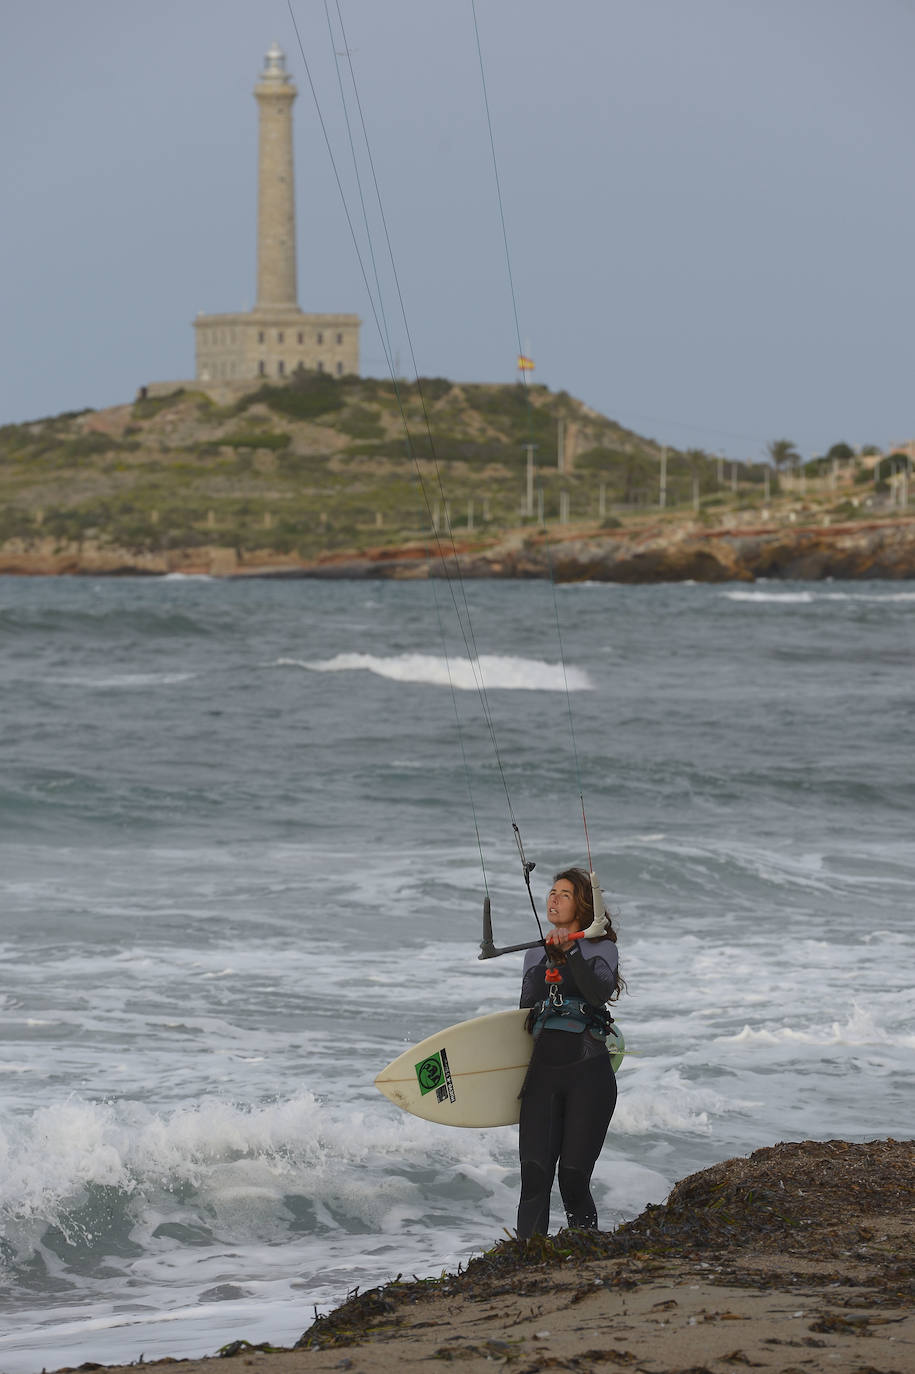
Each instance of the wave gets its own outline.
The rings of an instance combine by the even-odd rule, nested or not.
[[[57,678],[58,685],[83,687],[97,690],[120,689],[140,689],[152,686],[174,685],[191,680],[198,675],[193,672],[174,672],[170,673],[123,673],[97,677],[86,676]]]
[[[40,1250],[91,1250],[104,1237],[144,1236],[156,1225],[181,1243],[198,1244],[219,1234],[273,1240],[296,1233],[336,1230],[377,1233],[396,1231],[404,1214],[428,1211],[446,1204],[457,1175],[478,1178],[493,1173],[483,1193],[496,1194],[505,1169],[492,1164],[491,1142],[450,1139],[416,1118],[379,1119],[356,1109],[334,1110],[305,1090],[294,1099],[247,1107],[214,1098],[159,1114],[131,1101],[97,1103],[76,1099],[46,1107],[0,1128],[0,1163],[5,1181],[0,1208],[0,1257],[19,1266]]]
[[[718,1037],[718,1043],[773,1047],[779,1046],[853,1049],[898,1048],[909,1050],[915,1048],[915,1035],[908,1033],[900,1034],[889,1032],[877,1025],[871,1014],[855,1003],[846,1023],[834,1021],[829,1024],[807,1029],[798,1029],[788,1026],[771,1029],[766,1028],[756,1029],[747,1024],[738,1032],[733,1035]]]
[[[811,604],[824,601],[835,602],[857,602],[873,604],[892,602],[915,602],[915,592],[868,592],[802,591],[775,591],[741,588],[721,592],[723,599],[739,602],[789,604]]]
[[[384,657],[362,653],[343,653],[326,660],[308,661],[290,658],[279,658],[274,666],[293,666],[324,673],[366,671],[390,680],[438,686],[452,686],[458,690],[518,690],[563,691],[587,691],[593,689],[593,683],[586,670],[550,662],[503,655],[480,655],[478,659],[458,658],[412,653]]]
[[[798,592],[772,592],[755,590],[740,589],[727,591],[721,594],[724,599],[741,602],[794,604],[811,604],[815,599],[814,594],[808,591]]]
[[[94,1102],[74,1097],[5,1122],[0,1129],[0,1167],[4,1179],[0,1209],[0,1266],[19,1271],[38,1254],[54,1255],[68,1263],[89,1252],[128,1253],[133,1248],[156,1249],[156,1239],[175,1242],[179,1248],[251,1242],[281,1244],[310,1236],[323,1244],[333,1233],[402,1237],[422,1216],[429,1225],[452,1224],[472,1199],[475,1212],[497,1228],[513,1215],[518,1184],[514,1128],[449,1132],[391,1108],[327,1102],[304,1089],[291,1099],[242,1106],[215,1096],[157,1112],[134,1100]],[[619,1125],[623,1134],[646,1129],[680,1127],[706,1133],[708,1112],[722,1107],[717,1095],[690,1092],[677,1078],[629,1102]],[[640,1182],[626,1161],[618,1161],[613,1200],[631,1215],[644,1204]]]

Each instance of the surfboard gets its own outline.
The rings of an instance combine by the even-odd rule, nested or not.
[[[515,1124],[520,1119],[520,1093],[532,1051],[533,1039],[524,1028],[527,1010],[519,1009],[489,1014],[459,1023],[434,1034],[402,1053],[377,1075],[374,1083],[386,1098],[405,1111],[426,1120],[461,1127],[480,1127]],[[611,1050],[613,1067],[618,1069],[624,1047],[622,1035],[616,1027]]]

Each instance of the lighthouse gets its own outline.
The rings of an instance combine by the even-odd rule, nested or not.
[[[254,91],[259,110],[258,207],[257,222],[257,309],[286,308],[298,309],[295,238],[294,171],[292,133],[292,105],[298,93],[286,70],[285,55],[275,42],[266,54],[264,67]]]
[[[267,52],[253,92],[258,106],[257,229],[256,305],[252,311],[221,314],[198,314],[195,320],[196,381],[211,388],[260,379],[280,384],[301,368],[338,377],[359,372],[359,316],[349,313],[305,313],[298,304],[292,109],[297,93],[280,46],[274,42]]]

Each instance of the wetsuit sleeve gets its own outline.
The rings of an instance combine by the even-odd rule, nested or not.
[[[590,958],[585,958],[577,948],[573,947],[568,956],[569,966],[581,995],[584,1000],[593,1005],[598,1006],[609,1000],[616,991],[616,961],[613,959],[613,967],[602,955],[596,954]]]
[[[544,995],[544,975],[546,963],[546,956],[541,953],[538,958],[537,951],[529,951],[525,959],[519,1008],[530,1008],[543,999]]]

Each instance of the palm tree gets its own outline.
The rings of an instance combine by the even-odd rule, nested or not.
[[[779,439],[770,442],[767,447],[768,454],[777,473],[784,466],[799,465],[802,460],[792,440]]]

